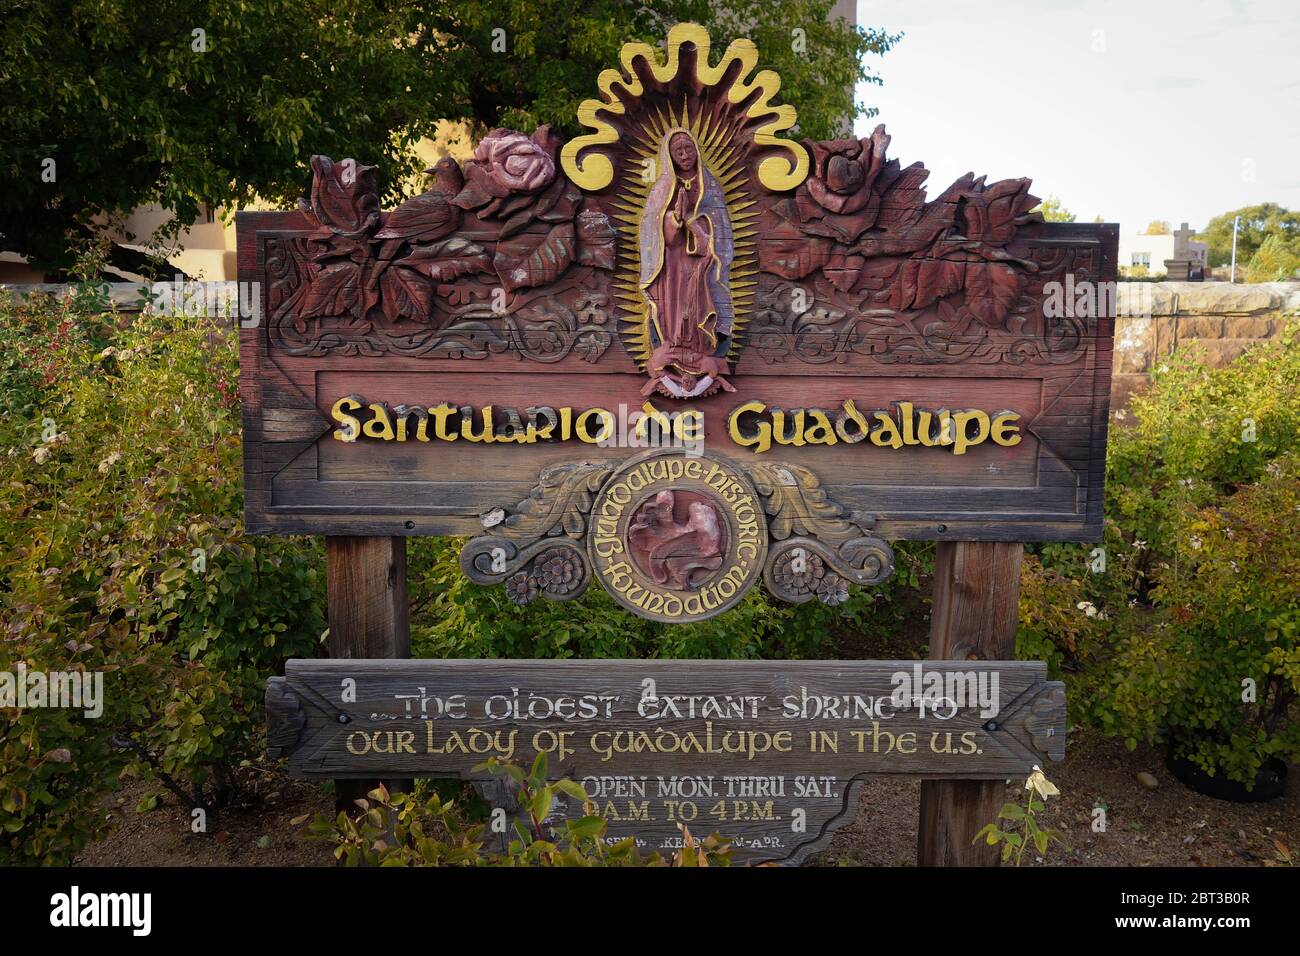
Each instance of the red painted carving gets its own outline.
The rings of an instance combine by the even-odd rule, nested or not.
[[[658,165],[661,173],[649,191],[641,221],[639,286],[649,307],[648,328],[653,350],[648,363],[650,378],[642,394],[657,391],[676,398],[691,398],[712,393],[720,387],[735,391],[724,377],[730,368],[725,355],[717,355],[721,338],[730,335],[734,321],[729,279],[733,248],[732,231],[723,192],[716,178],[703,166],[695,139],[683,128],[663,136]]]
[[[690,399],[729,389],[733,363],[748,340],[766,360],[842,361],[853,353],[884,363],[1072,362],[1092,334],[1088,319],[1047,319],[1037,307],[1046,282],[1088,278],[1098,267],[1085,247],[1063,251],[1019,238],[1021,227],[1037,221],[1026,178],[987,183],[968,173],[931,202],[925,198],[926,169],[919,162],[906,168],[886,155],[891,141],[882,125],[864,139],[803,143],[811,162],[807,178],[796,188],[779,194],[763,189],[754,177],[754,161],[765,154],[724,102],[700,101],[656,121],[650,111],[680,93],[672,83],[652,96],[630,99],[618,123],[627,136],[610,148],[620,168],[640,170],[647,149],[655,173],[631,208],[622,180],[607,190],[585,195],[561,170],[559,138],[545,125],[531,135],[493,129],[463,168],[448,157],[434,166],[431,188],[387,213],[380,211],[373,167],[314,156],[311,201],[302,205],[312,229],[268,247],[268,309],[273,340],[296,354],[383,354],[481,357],[506,348],[546,362],[573,351],[594,362],[604,353],[612,331],[581,321],[582,302],[634,301],[632,322],[621,327],[625,345],[647,372],[645,392]],[[554,326],[538,312],[540,295],[564,318]],[[628,225],[620,244],[611,223],[616,217]],[[665,124],[656,137],[643,133],[654,122]]]
[[[380,211],[374,169],[349,159],[336,163],[323,156],[313,157],[312,199],[300,206],[313,229],[303,243],[282,242],[268,299],[273,335],[292,350],[369,353],[395,350],[417,354],[467,354],[442,349],[440,331],[452,329],[462,315],[478,324],[465,331],[476,339],[512,341],[510,324],[518,323],[520,351],[527,354],[534,345],[532,297],[499,296],[543,286],[564,298],[563,306],[576,313],[593,297],[589,272],[615,267],[615,232],[606,214],[558,170],[559,138],[545,125],[530,136],[499,128],[484,139],[463,171],[453,158],[443,158],[433,169],[430,189],[386,213]],[[606,350],[607,333],[592,334],[578,321],[566,345],[593,359]],[[585,270],[585,276],[569,277],[574,266]]]
[[[840,294],[864,293],[864,305],[901,312],[925,310],[941,302],[958,320],[971,319],[988,328],[1002,328],[1036,265],[1005,250],[1018,226],[1038,219],[1029,212],[1039,201],[1029,193],[1029,179],[1005,180],[990,185],[968,173],[933,202],[926,203],[923,184],[929,172],[919,163],[902,170],[897,160],[885,160],[890,139],[882,125],[865,139],[804,143],[814,161],[809,177],[792,195],[767,206],[762,232],[772,238],[760,247],[760,267],[783,279],[800,280],[819,274]]]
[[[380,217],[379,202],[375,176],[376,167],[359,164],[356,160],[348,159],[335,163],[325,156],[313,156],[311,160],[313,175],[310,209],[324,229],[343,237],[356,238],[366,233],[378,223]]]
[[[658,584],[676,590],[688,590],[696,588],[721,566],[726,548],[726,526],[716,505],[705,496],[694,491],[661,491],[641,505],[629,524],[627,535],[629,549],[640,570]]]

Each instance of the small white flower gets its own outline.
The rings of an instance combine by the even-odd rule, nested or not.
[[[1025,782],[1025,790],[1033,789],[1044,799],[1051,796],[1059,796],[1060,790],[1047,779],[1039,766],[1034,764],[1033,770]]]
[[[1114,412],[1114,417],[1118,420],[1124,420],[1126,417],[1126,411],[1123,409],[1119,409]]]
[[[1197,536],[1194,535],[1189,538],[1189,545],[1195,550],[1199,550],[1202,546],[1202,540]]]
[[[1136,550],[1143,550],[1147,547],[1147,542],[1142,539],[1135,539],[1132,546]]]
[[[1240,569],[1235,561],[1230,561],[1230,565],[1234,573],[1239,573]]]
[[[1179,484],[1189,488],[1193,487],[1196,479],[1188,477],[1190,478],[1179,479]]]
[[[1097,616],[1098,612],[1097,609],[1091,601],[1081,601],[1075,606],[1080,610],[1084,611],[1087,617],[1092,617]]]
[[[44,464],[47,460],[50,453],[50,449],[48,445],[39,445],[33,452],[33,458],[38,465]]]

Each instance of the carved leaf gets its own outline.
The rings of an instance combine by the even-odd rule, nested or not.
[[[577,245],[573,222],[558,223],[543,237],[524,235],[498,244],[493,264],[504,288],[509,291],[521,288],[547,284],[555,281],[574,260]]]
[[[611,338],[606,332],[592,331],[579,336],[572,350],[586,361],[595,364],[610,346]]]
[[[786,463],[760,463],[749,465],[747,469],[756,489],[765,500],[765,509],[769,517],[769,533],[774,540],[784,540],[793,534],[810,535],[835,546],[864,534],[859,526],[843,516],[841,507],[829,500],[816,475],[805,467]]]
[[[360,318],[360,288],[361,266],[350,260],[345,259],[317,269],[311,279],[310,285],[302,300],[301,313],[304,318],[319,316],[333,317],[352,314]]]
[[[597,209],[584,207],[577,215],[576,225],[578,241],[576,259],[579,264],[609,270],[615,269],[616,260],[615,249],[616,233],[607,216]]]
[[[895,178],[884,189],[882,200],[875,225],[877,229],[888,231],[897,230],[919,218],[925,205],[925,195],[924,184],[930,173],[922,163],[914,163],[900,172],[896,172],[898,163],[894,159],[886,169],[885,175],[893,174]]]
[[[759,265],[762,270],[790,280],[799,280],[809,275],[826,264],[830,258],[833,244],[828,238],[798,238],[774,240],[761,243],[759,250]]]
[[[536,218],[547,223],[557,223],[572,220],[582,198],[581,190],[569,180],[561,177],[540,197],[536,206]]]
[[[460,193],[450,201],[461,209],[470,210],[476,209],[489,203],[495,197],[488,190],[480,175],[475,175],[475,167],[470,166],[468,173],[468,178]]]
[[[982,324],[990,328],[1001,328],[1011,307],[1023,292],[1026,278],[1010,266],[998,263],[972,262],[966,265],[966,305]]]
[[[421,274],[411,269],[394,266],[383,272],[380,280],[382,308],[385,316],[392,321],[402,317],[426,322],[432,317],[432,301],[434,285]]]
[[[522,542],[556,534],[559,529],[574,537],[580,537],[586,530],[585,516],[590,509],[594,493],[613,469],[613,463],[582,462],[553,465],[544,470],[529,497],[520,501],[511,514],[492,531],[492,535]]]
[[[890,289],[901,266],[906,260],[896,257],[875,257],[866,259],[860,273],[860,287],[871,292],[879,292]]]
[[[984,188],[977,180],[978,189],[966,198],[964,209],[966,235],[992,245],[1001,245],[1010,240],[1018,223],[1039,200],[1028,193],[1030,183],[1029,179],[1002,180]]]
[[[865,260],[862,256],[837,253],[830,256],[824,267],[824,273],[833,286],[843,293],[851,290],[859,279]]]
[[[945,296],[962,289],[966,263],[943,259],[913,258],[906,261],[894,289],[895,298],[891,305],[898,309],[923,309]]]
[[[426,275],[436,283],[448,282],[467,274],[490,271],[491,264],[483,247],[460,237],[453,237],[431,245],[414,247],[410,256],[395,262],[395,266],[405,266]]]

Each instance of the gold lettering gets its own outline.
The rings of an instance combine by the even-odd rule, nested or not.
[[[334,430],[332,434],[334,439],[346,442],[354,442],[360,434],[361,421],[348,413],[360,409],[364,403],[357,395],[343,397],[337,400],[331,408],[331,417],[343,427]]]
[[[368,407],[375,416],[364,424],[362,431],[365,436],[390,441],[394,440],[395,435],[392,423],[389,416],[387,407],[381,403],[371,403]]]
[[[1020,416],[1009,411],[1005,411],[998,414],[992,423],[991,435],[992,439],[996,444],[1006,447],[1014,446],[1020,442],[1019,426],[1010,423],[1019,420]]]
[[[953,451],[955,455],[964,454],[969,446],[981,444],[988,436],[990,429],[990,422],[989,417],[985,412],[978,410],[970,410],[953,413],[954,446]],[[969,437],[967,426],[971,421],[977,425],[975,437]]]

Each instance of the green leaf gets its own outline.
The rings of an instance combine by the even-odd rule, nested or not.
[[[574,781],[566,778],[555,782],[553,788],[576,800],[584,804],[588,800],[588,795],[583,787]]]
[[[568,829],[571,835],[576,838],[586,838],[600,836],[605,832],[607,824],[604,818],[599,816],[585,816],[577,820],[568,822]]]

